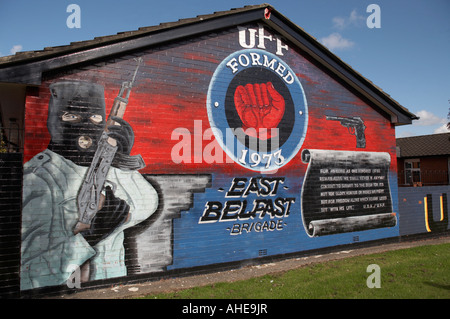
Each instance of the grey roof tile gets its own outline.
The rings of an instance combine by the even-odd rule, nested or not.
[[[414,157],[429,156],[446,155],[450,155],[450,132],[447,133],[428,135],[410,137],[402,138],[396,138],[397,145],[400,149],[400,157]]]

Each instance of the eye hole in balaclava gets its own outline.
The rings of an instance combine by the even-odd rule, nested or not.
[[[94,83],[84,82],[67,81],[54,83],[50,85],[51,98],[50,98],[47,125],[51,138],[48,148],[78,165],[87,166],[91,163],[97,147],[98,140],[105,126],[105,111],[104,90],[103,86]]]

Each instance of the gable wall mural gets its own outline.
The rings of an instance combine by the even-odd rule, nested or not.
[[[399,236],[399,225],[395,138],[394,128],[386,117],[312,62],[308,57],[266,26],[256,24],[241,26],[99,62],[45,75],[40,89],[28,93],[26,103],[21,267],[20,278],[22,291],[51,286],[81,286],[101,280],[205,266]]]

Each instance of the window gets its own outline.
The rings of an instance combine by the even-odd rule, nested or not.
[[[420,169],[420,159],[407,159],[409,160],[405,160],[405,183],[410,185],[417,186],[422,186],[421,176]]]

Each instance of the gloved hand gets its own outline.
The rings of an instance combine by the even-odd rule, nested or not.
[[[130,124],[121,118],[113,116],[110,118],[121,125],[110,125],[107,127],[108,131],[107,133],[109,137],[114,138],[117,142],[118,149],[117,151],[125,155],[129,155],[133,146],[134,142],[134,133],[132,128]]]
[[[92,220],[89,229],[80,232],[86,240],[91,246],[95,246],[100,241],[109,235],[127,219],[130,207],[125,201],[115,197],[110,186],[106,186],[106,196],[104,204],[101,210],[99,210]]]
[[[243,127],[244,132],[248,128],[255,128],[258,138],[263,139],[271,138],[271,128],[277,128],[285,112],[285,103],[284,99],[280,93],[278,93],[271,82],[259,84],[248,84],[244,86],[238,86],[235,92],[234,97],[235,106],[239,116],[243,123]],[[267,129],[267,134],[258,134],[264,130],[260,131],[261,127]]]

